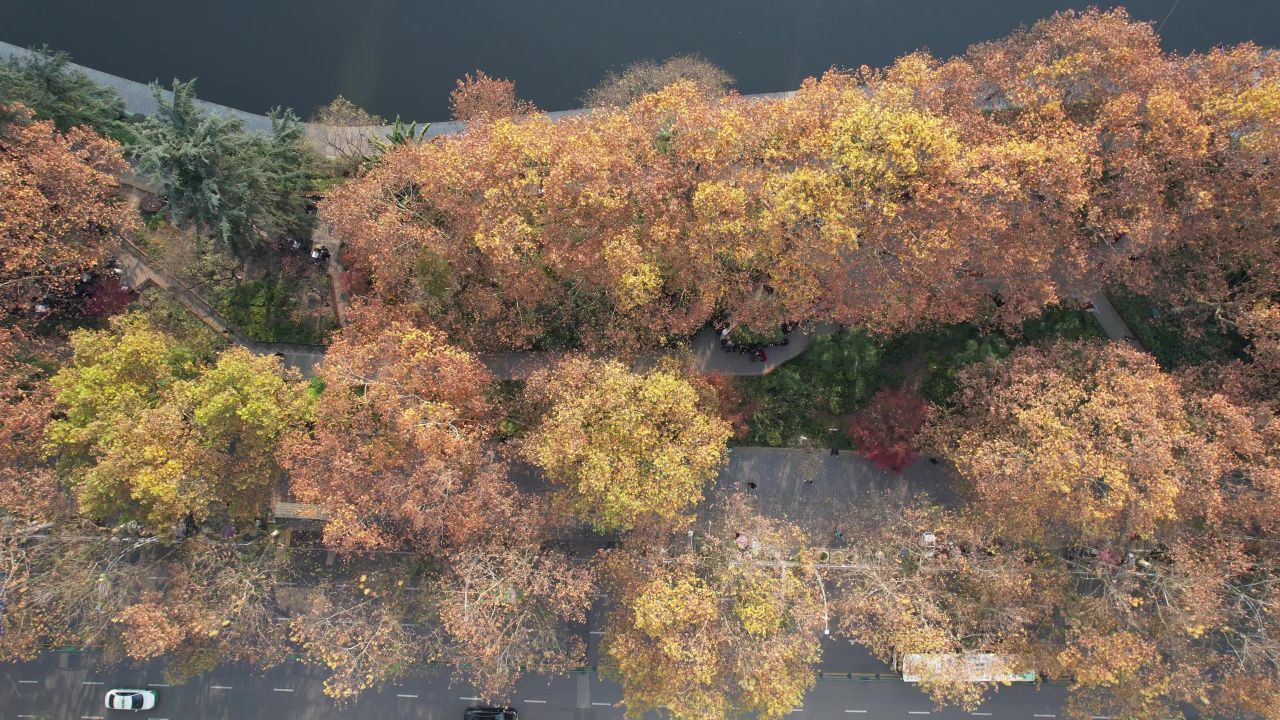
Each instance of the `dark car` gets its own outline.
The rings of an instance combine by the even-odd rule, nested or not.
[[[474,706],[466,709],[464,716],[464,720],[517,720],[518,716],[517,711],[511,708],[479,706]]]

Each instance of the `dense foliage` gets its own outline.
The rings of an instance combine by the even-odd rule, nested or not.
[[[532,404],[546,408],[545,414],[529,439],[527,454],[552,482],[564,488],[566,505],[582,519],[601,531],[628,530],[643,524],[676,521],[702,499],[703,488],[724,462],[729,426],[705,407],[698,389],[673,368],[663,367],[644,373],[634,373],[617,362],[570,358],[529,378],[526,391]]]
[[[786,98],[752,102],[680,81],[608,108],[554,122],[517,102],[511,84],[481,75],[462,80],[452,100],[468,130],[439,140],[403,123],[324,208],[370,286],[307,386],[275,359],[221,346],[155,306],[61,340],[55,323],[29,324],[27,299],[72,290],[134,221],[112,199],[117,149],[81,127],[63,131],[15,109],[0,141],[0,223],[7,308],[0,315],[0,658],[33,658],[46,643],[96,644],[112,658],[165,658],[176,679],[230,660],[267,666],[294,652],[332,671],[324,690],[342,700],[405,675],[420,661],[447,661],[486,698],[506,700],[522,672],[560,672],[585,662],[581,633],[599,574],[609,588],[601,665],[621,682],[628,714],[665,707],[673,717],[783,717],[803,699],[828,628],[886,660],[912,653],[935,656],[920,685],[935,699],[973,709],[994,687],[965,676],[964,653],[996,653],[1008,671],[1036,670],[1067,681],[1070,717],[1273,716],[1280,687],[1277,605],[1280,576],[1280,328],[1275,159],[1280,149],[1280,58],[1250,45],[1185,56],[1162,53],[1152,29],[1115,10],[1061,14],[945,62],[914,53],[882,71],[830,72]],[[142,165],[166,183],[173,212],[241,249],[298,232],[305,165],[295,121],[280,115],[269,137],[197,110],[191,85],[175,85],[175,100],[142,127]],[[817,513],[837,529],[811,535],[739,497],[702,497],[727,458],[726,439],[806,447],[847,430],[860,452],[894,470],[925,446],[938,463],[909,466],[947,505],[907,493],[873,493]],[[846,325],[773,373],[746,383],[691,375],[668,344],[727,316],[738,341],[775,342],[784,323]],[[314,505],[341,571],[320,571],[251,525],[276,493]],[[1071,308],[1117,278],[1129,289],[1117,303],[1155,355],[1102,339],[1089,317]],[[619,357],[479,355],[477,348],[620,349]],[[538,363],[535,375],[499,388],[493,375]],[[824,467],[876,472],[846,455]],[[363,122],[350,106],[330,111]]]
[[[0,315],[30,311],[48,296],[66,295],[78,285],[85,273],[101,267],[116,243],[137,226],[136,216],[117,196],[117,183],[113,176],[127,167],[120,154],[118,145],[81,126],[60,133],[50,121],[30,122],[29,114],[18,107],[19,120],[0,129]]]
[[[118,521],[139,520],[153,527],[166,527],[189,513],[199,519],[222,516],[234,521],[249,521],[264,514],[278,471],[274,450],[279,439],[302,419],[307,410],[297,377],[283,370],[277,358],[254,356],[241,349],[224,350],[212,364],[201,362],[186,348],[149,326],[143,317],[126,315],[115,318],[107,331],[78,331],[71,336],[73,360],[52,379],[60,417],[49,424],[44,435],[65,482],[73,489],[80,511],[90,518]]]
[[[42,48],[27,57],[16,56],[0,61],[0,107],[20,104],[31,110],[39,120],[50,120],[62,133],[82,125],[122,143],[132,138],[122,100],[112,89],[93,82],[83,72],[71,70],[69,55]],[[6,113],[0,109],[0,119]]]
[[[138,142],[131,149],[137,158],[139,172],[160,182],[173,220],[193,223],[199,233],[210,235],[240,254],[284,238],[307,238],[312,221],[306,211],[311,180],[311,158],[302,143],[303,129],[299,120],[288,110],[275,109],[270,114],[272,129],[268,135],[248,133],[239,118],[211,113],[197,105],[194,81],[183,83],[174,80],[171,99],[166,99],[158,85],[152,88],[160,110],[137,127]]]

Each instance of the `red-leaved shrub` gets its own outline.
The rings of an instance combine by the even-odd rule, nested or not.
[[[881,389],[873,397],[867,407],[854,416],[849,426],[849,437],[862,455],[884,469],[899,472],[912,461],[916,452],[914,443],[928,415],[928,405],[918,393],[909,388]]]

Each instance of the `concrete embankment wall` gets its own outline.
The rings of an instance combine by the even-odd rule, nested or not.
[[[143,115],[152,115],[157,111],[158,105],[149,85],[72,63],[71,68],[82,72],[93,81],[113,89],[120,95],[128,112]],[[248,130],[255,132],[269,132],[271,127],[270,120],[266,116],[199,99],[199,104],[210,113],[240,119]],[[425,136],[430,137],[457,133],[465,128],[465,123],[460,121],[431,122]],[[33,51],[0,41],[0,58],[29,57]],[[375,137],[385,137],[391,126],[375,126],[367,128],[344,128],[343,131],[355,132]],[[553,119],[588,113],[590,109],[571,109],[546,113]],[[755,94],[746,96],[759,99],[782,98],[793,96],[794,91]],[[333,130],[324,126],[308,124],[308,134],[315,139]],[[163,89],[161,94],[168,100],[172,101],[172,92]]]

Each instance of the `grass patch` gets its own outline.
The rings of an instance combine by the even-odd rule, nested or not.
[[[1210,362],[1223,362],[1245,358],[1246,341],[1235,332],[1218,324],[1211,318],[1200,319],[1181,313],[1175,313],[1151,298],[1122,288],[1109,291],[1108,297],[1140,343],[1156,358],[1163,369],[1172,370],[1186,366]]]
[[[751,409],[748,432],[736,442],[744,445],[795,446],[804,444],[800,437],[807,438],[814,446],[847,448],[852,447],[845,433],[851,416],[880,388],[906,386],[917,387],[923,396],[935,404],[946,405],[958,387],[959,374],[968,364],[1006,356],[1018,345],[1061,339],[1106,337],[1093,315],[1079,310],[1055,306],[1025,322],[1018,333],[1004,333],[986,330],[973,324],[935,326],[886,338],[877,338],[849,328],[829,337],[815,338],[800,356],[766,376],[737,378],[745,402]]]
[[[267,342],[280,342],[317,345],[325,342],[330,332],[335,329],[335,322],[329,317],[301,318],[294,294],[284,282],[250,281],[219,290],[215,306],[220,313],[252,339]]]

